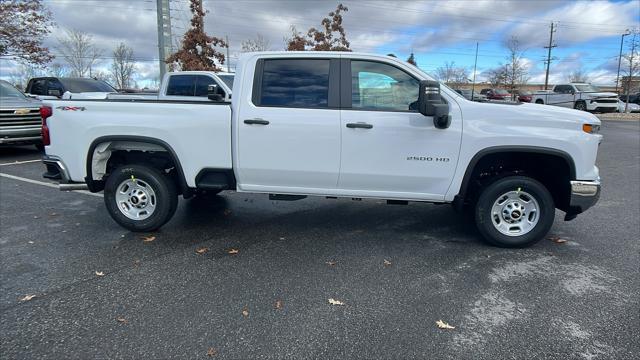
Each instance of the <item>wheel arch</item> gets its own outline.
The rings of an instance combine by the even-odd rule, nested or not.
[[[149,144],[161,147],[168,154],[175,166],[177,174],[178,188],[182,194],[189,194],[190,190],[187,184],[183,169],[176,153],[170,145],[164,141],[160,139],[150,137],[134,135],[109,135],[99,137],[93,140],[88,150],[86,158],[86,174],[85,181],[90,191],[97,192],[104,188],[104,180],[95,180],[93,176],[93,165],[92,163],[96,147],[107,142],[130,142],[142,144]]]

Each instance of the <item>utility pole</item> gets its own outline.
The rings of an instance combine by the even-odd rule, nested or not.
[[[476,79],[476,70],[477,66],[478,50],[478,45],[479,43],[477,41],[476,45],[476,49],[474,66],[473,75],[473,79],[472,90],[471,99],[473,102],[474,96],[475,85]]]
[[[228,36],[229,35],[225,36],[227,48],[227,55],[226,59],[227,65],[227,72],[230,73],[230,65],[229,48],[229,43]]]
[[[160,79],[161,81],[167,71],[167,65],[165,61],[168,56],[172,53],[172,43],[171,24],[169,0],[157,0],[157,26],[158,38]]]
[[[552,48],[557,47],[557,45],[553,44],[553,33],[558,29],[554,29],[554,24],[555,23],[551,22],[551,27],[549,40],[549,44],[550,45],[543,47],[548,49],[548,54],[546,62],[547,68],[546,66],[546,71],[544,89],[547,90],[548,88],[548,83],[550,64],[552,60],[551,57],[551,52]]]
[[[616,85],[615,92],[618,93],[618,90],[620,78],[620,74],[621,60],[623,47],[624,39],[625,36],[630,35],[630,32],[628,28],[623,35],[622,33],[620,45],[620,51],[618,59],[619,59],[618,64],[617,74],[616,81]]]

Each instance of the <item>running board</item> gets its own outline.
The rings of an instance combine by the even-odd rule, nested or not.
[[[307,198],[307,196],[305,195],[295,195],[275,194],[269,194],[269,200],[290,201],[295,201]]]

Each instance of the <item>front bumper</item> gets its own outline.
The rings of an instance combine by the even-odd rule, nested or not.
[[[585,211],[596,203],[599,199],[601,191],[601,185],[599,179],[594,181],[571,181],[570,212],[576,215]]]
[[[9,144],[32,143],[38,143],[42,141],[40,125],[36,127],[32,126],[2,126],[0,129],[0,144]]]

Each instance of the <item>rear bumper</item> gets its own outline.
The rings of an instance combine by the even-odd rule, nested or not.
[[[44,178],[58,180],[62,183],[69,183],[71,182],[69,174],[67,169],[62,160],[54,156],[44,155],[42,160],[47,170],[43,175]]]
[[[601,184],[599,180],[593,181],[571,181],[571,192],[570,205],[571,213],[576,214],[582,213],[594,205],[599,199],[601,191]]]

